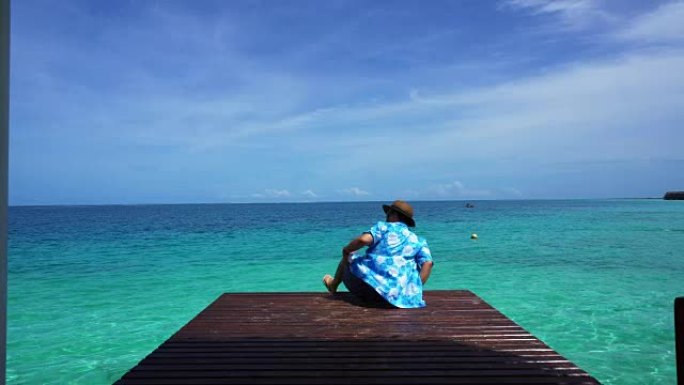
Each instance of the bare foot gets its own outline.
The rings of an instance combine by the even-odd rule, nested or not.
[[[327,274],[323,277],[323,283],[328,291],[333,294],[336,293],[337,287],[333,284],[334,280],[334,279],[331,275]]]

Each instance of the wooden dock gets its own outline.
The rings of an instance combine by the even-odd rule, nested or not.
[[[424,294],[428,307],[420,309],[396,309],[365,307],[345,292],[335,296],[325,293],[257,293],[224,294],[121,378],[116,384],[392,384],[593,384],[600,383],[470,291],[429,291]]]

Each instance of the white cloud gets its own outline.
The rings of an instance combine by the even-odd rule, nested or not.
[[[596,8],[596,2],[591,0],[509,0],[505,2],[508,6],[516,8],[525,8],[530,9],[537,13],[571,13],[586,12]]]
[[[440,184],[429,187],[426,192],[429,194],[431,193],[441,198],[483,198],[492,197],[492,191],[484,189],[473,189],[467,188],[460,180],[448,183]]]
[[[592,0],[507,0],[501,3],[501,8],[509,8],[525,10],[537,15],[546,14],[556,17],[563,25],[553,24],[554,28],[565,29],[580,29],[589,25],[596,20],[611,20],[612,18],[609,14],[599,7],[599,2]]]
[[[370,193],[357,187],[352,187],[340,190],[343,194],[357,197],[361,197],[370,195]]]
[[[263,193],[256,193],[251,195],[251,197],[256,198],[288,198],[292,196],[292,195],[288,190],[284,189],[265,189]]]
[[[283,189],[282,190],[274,189],[266,189],[266,194],[272,197],[290,197],[291,193],[287,190]]]
[[[513,187],[505,187],[500,190],[505,194],[505,195],[516,198],[520,198],[524,196],[524,195],[521,190],[518,189]]]
[[[628,40],[651,43],[656,42],[663,42],[684,41],[684,1],[676,1],[661,5],[651,12],[637,17],[622,30],[617,33],[617,37]]]
[[[501,172],[519,173],[513,168],[540,162],[570,162],[657,158],[679,159],[681,155],[680,143],[684,142],[684,133],[679,128],[684,99],[684,51],[670,50],[628,55],[614,59],[588,62],[560,68],[540,75],[487,87],[436,94],[412,92],[411,100],[370,107],[348,108],[340,119],[339,127],[367,126],[369,132],[360,138],[350,137],[341,129],[338,137],[330,133],[332,139],[322,143],[313,143],[322,151],[341,154],[323,165],[332,175],[365,172],[370,169],[422,172],[460,174],[497,161],[509,169]],[[393,132],[381,134],[386,125],[401,132],[401,140],[391,140],[392,146],[386,145]],[[322,118],[331,121],[338,119],[336,115]]]
[[[319,196],[316,193],[311,190],[307,190],[303,192],[302,191],[302,195],[305,197],[310,198],[316,198]]]
[[[416,190],[416,188],[404,191],[405,196],[411,199],[480,199],[519,198],[525,196],[519,189],[512,187],[476,188],[467,186],[462,182],[457,180],[452,182],[432,184]]]
[[[677,157],[680,152],[676,144],[683,134],[676,131],[673,121],[680,119],[684,104],[684,51],[670,50],[630,54],[605,60],[588,61],[551,70],[543,74],[486,87],[442,93],[413,89],[404,100],[385,103],[334,106],[259,121],[247,120],[241,124],[253,127],[254,133],[280,139],[317,160],[319,167],[331,175],[350,175],[361,170],[378,169],[429,166],[433,171],[465,162],[477,167],[474,163],[513,158],[525,161],[575,161],[647,158],[652,157]],[[206,134],[201,137],[216,146],[251,145],[264,145],[260,135],[229,141],[220,136]],[[358,188],[342,190],[343,195],[366,196],[371,194]],[[402,140],[392,139],[389,147],[387,138],[394,138],[396,132],[401,132]],[[356,136],[351,130],[362,126],[362,134]]]

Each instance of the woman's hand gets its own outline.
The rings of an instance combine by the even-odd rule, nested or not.
[[[431,273],[433,265],[433,261],[428,261],[422,264],[420,271],[420,277],[423,285],[426,283]]]

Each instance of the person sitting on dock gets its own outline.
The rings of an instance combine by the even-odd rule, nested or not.
[[[328,291],[335,294],[340,283],[344,283],[350,292],[362,300],[373,303],[387,303],[400,308],[410,308],[425,307],[425,302],[422,297],[422,287],[429,278],[433,264],[431,254],[425,239],[414,234],[408,227],[415,227],[412,206],[403,200],[396,200],[390,205],[383,205],[383,209],[386,214],[386,220],[377,222],[371,229],[348,243],[342,250],[342,258],[338,266],[334,277],[325,274],[323,282]],[[364,246],[369,246],[364,253],[355,253]]]

